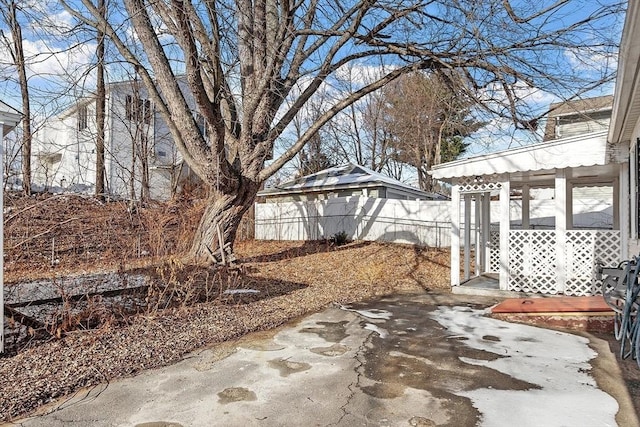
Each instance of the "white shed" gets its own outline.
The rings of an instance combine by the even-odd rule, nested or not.
[[[596,263],[600,261],[608,265],[615,264],[626,255],[625,235],[620,233],[620,224],[625,224],[628,213],[628,202],[625,175],[627,171],[607,149],[607,131],[602,131],[455,161],[435,166],[431,172],[434,178],[446,181],[452,185],[451,282],[454,290],[471,279],[487,273],[498,273],[499,290],[549,294],[591,295],[599,291],[600,286],[595,274]],[[613,229],[577,229],[573,226],[572,201],[574,189],[583,186],[603,186],[612,187],[614,212]],[[556,209],[553,230],[532,229],[529,222],[530,193],[533,188],[553,188]],[[511,225],[510,199],[516,191],[521,198],[522,224],[518,227]],[[490,218],[490,200],[499,196],[500,210],[499,218]],[[460,277],[460,250],[463,246],[464,277]],[[490,223],[499,221],[499,228],[493,230]],[[472,247],[476,248],[474,262],[472,266]],[[464,217],[461,222],[461,201],[464,207]],[[472,212],[476,219],[472,230]]]
[[[2,142],[5,135],[9,133],[18,123],[22,118],[22,114],[18,111],[1,101],[0,102],[0,142]],[[3,218],[0,218],[0,304],[0,353],[4,352],[4,300],[3,289],[4,285],[3,276]],[[4,186],[2,180],[4,176],[3,163],[4,162],[0,161],[0,187],[0,206],[4,206],[2,189]],[[4,158],[4,144],[0,144],[0,158]]]

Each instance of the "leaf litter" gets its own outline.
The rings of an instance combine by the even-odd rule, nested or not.
[[[9,262],[7,269],[8,289],[36,279],[63,282],[68,276],[85,277],[89,274],[109,274],[120,278],[139,275],[147,277],[147,283],[128,294],[63,301],[73,308],[48,315],[57,329],[39,335],[27,333],[20,345],[0,358],[0,421],[8,421],[31,412],[43,405],[87,387],[176,362],[194,350],[237,339],[251,332],[268,330],[334,303],[342,305],[396,292],[412,292],[449,289],[449,254],[447,250],[400,245],[358,242],[337,246],[328,242],[286,242],[245,240],[236,243],[236,253],[240,261],[235,269],[220,269],[183,265],[174,257],[186,248],[172,239],[189,239],[198,215],[198,204],[190,200],[183,207],[159,203],[131,214],[121,202],[101,203],[91,198],[70,196],[53,199],[36,197],[7,201],[10,209],[5,249]],[[54,264],[48,254],[52,233],[59,236],[59,243],[66,242],[64,251],[54,252]],[[55,228],[70,211],[78,219]],[[162,230],[149,229],[149,224],[161,224]],[[98,216],[101,226],[97,228],[91,216]],[[84,280],[86,287],[96,286],[89,280]],[[184,223],[166,217],[178,216]],[[16,322],[9,318],[5,322],[10,326]],[[69,241],[78,243],[75,251]],[[159,234],[167,241],[156,240]]]

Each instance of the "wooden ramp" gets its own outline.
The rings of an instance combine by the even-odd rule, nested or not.
[[[613,312],[607,305],[601,296],[577,297],[561,296],[557,297],[545,297],[515,298],[507,299],[492,308],[492,317],[504,320],[526,323],[543,326],[598,332],[609,332],[613,330]]]

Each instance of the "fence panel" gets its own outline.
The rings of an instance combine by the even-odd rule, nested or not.
[[[345,232],[351,239],[416,244],[435,247],[450,247],[450,201],[413,201],[373,198],[347,197],[301,202],[260,203],[256,205],[255,214],[256,239],[273,240],[310,240],[331,237],[338,233]]]

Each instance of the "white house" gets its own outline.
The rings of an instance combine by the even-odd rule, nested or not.
[[[625,250],[630,255],[637,255],[640,251],[640,202],[639,198],[640,174],[640,29],[640,5],[636,2],[629,2],[620,47],[617,77],[614,95],[613,113],[608,135],[608,150],[611,158],[619,158],[623,159],[625,183],[624,221],[621,226],[626,240]],[[625,206],[627,199],[629,206]]]
[[[597,97],[550,104],[550,112],[547,117],[543,141],[547,141],[575,136],[608,130],[612,114],[613,100],[613,95],[606,95]]]
[[[147,195],[153,199],[165,199],[169,198],[186,172],[180,154],[176,148],[166,124],[154,107],[145,86],[139,81],[126,81],[108,84],[107,90],[105,128],[105,173],[107,194],[130,199],[138,199]],[[48,120],[34,135],[32,153],[33,183],[36,188],[51,189],[59,188],[75,191],[85,191],[95,189],[96,159],[96,101],[95,96],[81,100],[58,116]],[[188,103],[195,105],[183,81],[179,81]]]
[[[3,149],[4,145],[3,143],[4,137],[7,134],[14,128],[22,118],[22,114],[18,111],[1,101],[0,102],[0,158],[4,157]],[[3,227],[4,219],[0,217],[0,353],[4,352],[4,296],[3,289],[4,285],[3,276]],[[5,162],[0,161],[0,177],[4,177],[3,164]],[[0,206],[3,206],[3,191],[1,191],[3,184],[0,188]]]

